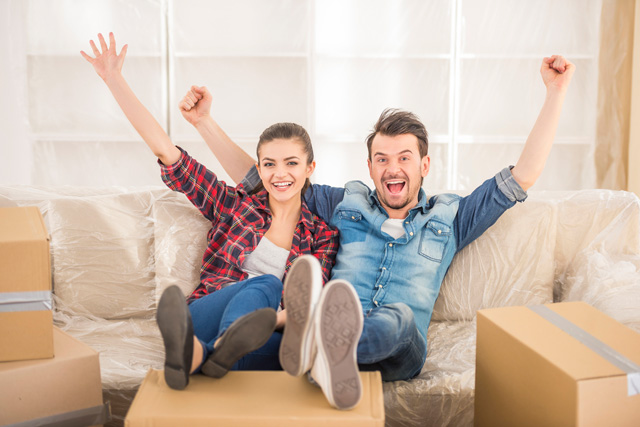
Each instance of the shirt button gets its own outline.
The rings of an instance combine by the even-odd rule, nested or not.
[[[409,221],[406,221],[405,224],[409,224]]]
[[[378,305],[378,302],[374,300],[374,304],[377,305]]]
[[[378,285],[379,289],[380,288],[384,287],[382,285]]]
[[[440,230],[438,230],[438,234],[441,234],[443,232]]]
[[[353,216],[350,218],[353,220],[355,220],[355,217]]]
[[[411,232],[409,234],[410,236],[414,236],[412,235],[415,233]]]
[[[386,270],[386,267],[383,267],[382,270]]]
[[[390,247],[392,247],[394,245],[390,243],[389,246]]]

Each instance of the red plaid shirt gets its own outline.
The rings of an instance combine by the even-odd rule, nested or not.
[[[188,299],[189,302],[234,283],[247,279],[248,275],[241,268],[247,255],[253,251],[271,224],[271,213],[268,206],[268,194],[265,190],[253,195],[246,194],[242,185],[235,187],[229,186],[218,180],[216,175],[194,159],[181,149],[182,155],[179,161],[168,167],[160,162],[163,182],[172,190],[184,193],[206,218],[212,222],[212,227],[208,234],[208,244],[203,257],[200,277],[201,282]],[[322,268],[323,282],[329,281],[331,269],[335,261],[338,245],[338,232],[332,229],[318,217],[310,212],[305,202],[302,201],[301,214],[293,236],[292,247],[288,257],[285,269],[285,278],[293,261],[302,254],[311,254],[319,260]]]

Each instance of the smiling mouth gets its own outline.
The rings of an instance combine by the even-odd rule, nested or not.
[[[390,181],[387,181],[385,184],[386,187],[391,194],[399,194],[403,189],[405,185],[405,182],[401,180],[394,180]]]
[[[293,182],[279,182],[271,184],[278,189],[286,189],[293,185]]]

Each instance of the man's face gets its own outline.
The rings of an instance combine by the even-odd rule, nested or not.
[[[420,157],[417,137],[411,134],[406,134],[395,136],[389,136],[377,134],[372,141],[371,152],[371,157],[368,161],[369,170],[376,189],[379,200],[391,218],[405,218],[409,210],[417,205],[422,178],[428,174],[430,162],[430,156]]]

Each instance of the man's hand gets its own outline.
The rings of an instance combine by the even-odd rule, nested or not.
[[[540,70],[543,81],[548,90],[553,90],[566,91],[569,85],[575,70],[575,65],[562,56],[558,55],[552,55],[554,56],[544,58]]]
[[[184,118],[194,126],[197,126],[203,118],[210,116],[210,112],[212,101],[212,97],[206,87],[191,86],[191,88],[179,103],[179,108]]]
[[[121,74],[121,71],[127,51],[128,45],[124,45],[119,55],[116,52],[116,46],[113,32],[109,34],[110,42],[108,47],[102,34],[100,33],[98,37],[101,46],[102,52],[98,49],[93,40],[90,40],[90,44],[94,54],[95,58],[92,57],[83,51],[80,52],[83,57],[90,63],[91,63],[99,76],[106,82],[112,77]]]

